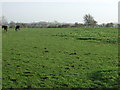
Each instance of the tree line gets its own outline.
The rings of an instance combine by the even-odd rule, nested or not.
[[[5,17],[3,16],[0,21],[0,26],[4,25],[8,25],[10,29],[11,28],[15,28],[15,25],[18,25],[22,28],[61,28],[76,27],[120,27],[120,24],[115,24],[111,22],[112,23],[108,23],[104,24],[106,23],[100,24],[98,26],[97,22],[92,15],[88,14],[87,14],[82,18],[84,19],[84,23],[80,23],[76,22],[74,24],[68,23],[60,23],[56,21],[52,22],[44,22],[46,21],[39,22],[27,23],[23,23],[17,22],[17,23],[13,21],[12,20],[9,24],[7,21]]]

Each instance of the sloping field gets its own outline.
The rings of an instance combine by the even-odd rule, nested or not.
[[[10,29],[7,33],[3,32],[2,35],[3,44],[2,49],[2,58],[3,65],[2,63],[3,69],[2,73],[3,75],[3,88],[56,88],[60,87],[65,88],[117,88],[118,86],[118,51],[118,32],[117,28],[32,28],[26,29],[28,28],[22,28],[20,31],[16,32],[14,30]]]

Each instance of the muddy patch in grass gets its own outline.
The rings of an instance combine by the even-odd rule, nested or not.
[[[84,37],[80,38],[76,38],[76,40],[101,40],[101,39],[89,37],[90,38]]]

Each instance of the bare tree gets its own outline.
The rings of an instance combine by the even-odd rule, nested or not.
[[[2,25],[2,17],[0,17],[0,25]]]
[[[84,18],[85,26],[87,26],[91,27],[92,26],[96,26],[97,22],[98,21],[95,21],[93,17],[89,14],[87,14],[82,18]]]
[[[8,23],[6,18],[4,17],[6,16],[2,16],[2,20],[1,20],[3,25],[7,25]]]

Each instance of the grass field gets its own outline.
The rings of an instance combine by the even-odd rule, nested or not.
[[[3,46],[2,50],[3,58],[3,69],[2,73],[3,81],[3,88],[56,88],[60,87],[65,88],[117,88],[118,86],[118,71],[117,73],[118,65],[118,32],[117,28],[32,28],[26,29],[28,28],[22,28],[20,31],[16,32],[14,30],[10,29],[7,33],[5,32],[2,33]]]

